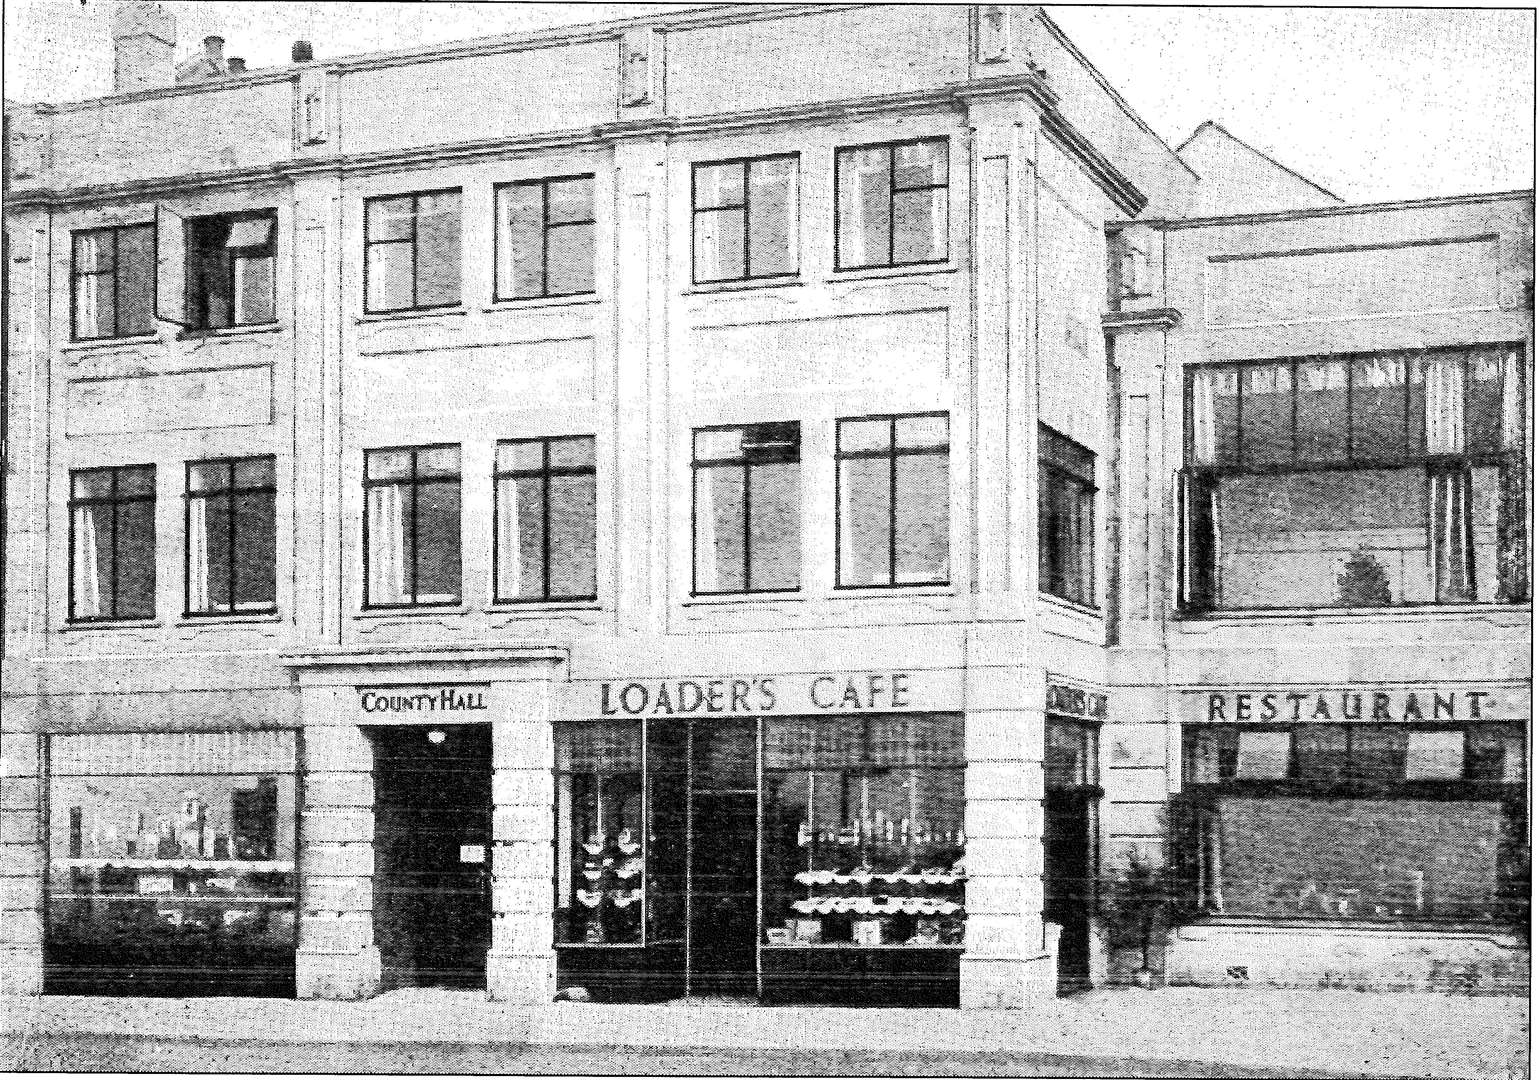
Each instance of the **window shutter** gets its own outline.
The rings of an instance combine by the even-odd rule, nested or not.
[[[155,316],[157,320],[184,327],[188,325],[186,295],[186,221],[180,215],[158,206],[156,210],[156,275]]]

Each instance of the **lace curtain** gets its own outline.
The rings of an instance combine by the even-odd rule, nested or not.
[[[368,602],[372,604],[402,604],[411,602],[407,584],[405,523],[402,505],[403,488],[395,485],[382,485],[371,488],[368,493],[369,559],[367,590]]]

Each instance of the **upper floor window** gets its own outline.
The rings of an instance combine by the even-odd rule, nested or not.
[[[1095,559],[1095,455],[1089,449],[1040,424],[1038,445],[1039,465],[1039,590],[1087,606],[1096,606]]]
[[[1524,514],[1522,350],[1516,345],[1412,353],[1314,357],[1194,368],[1187,375],[1187,464],[1180,492],[1183,548],[1180,566],[1183,601],[1189,608],[1372,607],[1425,603],[1520,602],[1527,593]]]
[[[528,181],[499,185],[496,189],[496,237],[495,298],[499,300],[524,299],[587,294],[595,291],[594,179],[591,175]]]
[[[155,507],[155,468],[151,465],[83,469],[71,473],[69,613],[71,621],[101,621],[153,618],[155,610],[156,566]]]
[[[498,444],[495,481],[496,527],[494,535],[495,602],[571,600],[593,599],[596,595],[596,544],[595,439],[590,436],[505,441]]]
[[[234,459],[219,459],[187,463],[186,526],[186,613],[191,616],[269,613],[276,610],[275,458],[271,456]]]
[[[461,259],[460,248],[460,193],[458,189],[365,199],[364,233],[365,251],[365,312],[378,313],[458,305],[460,298]]]
[[[275,247],[276,215],[270,211],[193,218],[187,221],[187,322],[194,329],[212,329],[272,323],[275,319]]]
[[[744,280],[797,274],[796,242],[798,218],[797,195],[798,156],[790,154],[694,165],[692,170],[693,280],[697,283]]]
[[[948,140],[944,138],[840,149],[836,156],[836,270],[944,262],[948,257]]]
[[[457,603],[460,598],[461,559],[460,452],[456,445],[371,450],[366,453],[364,485],[365,606],[370,608]]]
[[[72,336],[76,341],[150,334],[154,331],[154,295],[156,274],[155,229],[150,223],[75,232],[72,239]]]
[[[693,502],[694,590],[695,594],[795,591],[801,585],[800,454],[800,425],[794,421],[696,430],[694,437],[694,497]]]
[[[837,432],[837,583],[840,588],[947,584],[949,577],[949,420],[946,413],[886,416],[839,420]]]

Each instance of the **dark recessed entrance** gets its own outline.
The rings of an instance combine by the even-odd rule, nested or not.
[[[368,729],[375,751],[375,930],[387,987],[418,986],[484,987],[486,954],[491,942],[491,728],[484,725],[462,725],[379,727]]]

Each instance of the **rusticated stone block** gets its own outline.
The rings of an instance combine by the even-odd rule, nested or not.
[[[380,992],[382,968],[379,950],[372,946],[349,953],[320,952],[302,948],[296,953],[296,996],[301,999],[343,1000],[347,1001],[368,999]]]

